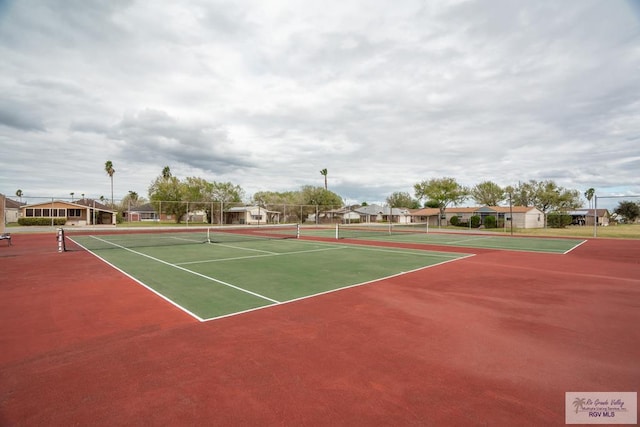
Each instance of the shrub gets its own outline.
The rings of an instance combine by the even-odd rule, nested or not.
[[[470,218],[471,228],[478,228],[480,225],[481,221],[481,217],[476,215],[475,215]]]
[[[450,221],[449,221],[451,225],[456,226],[458,226],[459,222],[459,218],[456,216],[452,216],[454,217],[451,217]]]
[[[485,228],[496,228],[497,224],[497,221],[495,217],[491,216],[488,216],[484,218],[484,224]]]
[[[572,219],[571,215],[558,213],[551,213],[547,215],[547,225],[552,228],[564,228],[572,223]]]
[[[34,217],[23,217],[18,219],[18,224],[22,226],[52,226],[52,218]],[[66,218],[53,218],[53,225],[58,226],[65,225],[66,221]]]

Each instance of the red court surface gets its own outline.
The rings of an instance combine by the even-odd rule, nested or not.
[[[0,426],[260,425],[331,426],[544,426],[565,425],[565,391],[638,391],[640,370],[640,241],[593,239],[566,255],[483,250],[473,257],[375,283],[210,322],[198,322],[85,251],[57,253],[54,235],[16,234],[11,247],[0,247]]]

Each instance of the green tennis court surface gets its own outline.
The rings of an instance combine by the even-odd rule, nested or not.
[[[346,226],[342,225],[336,234],[335,228],[319,229],[303,229],[300,234],[308,236],[312,235],[322,237],[337,237],[341,239],[354,239],[437,245],[474,248],[554,253],[566,253],[585,242],[584,240],[572,239],[543,238],[527,237],[500,236],[485,234],[439,232],[435,230],[428,231],[426,227],[418,226],[397,226],[392,229],[386,225],[374,225]]]
[[[151,236],[129,234],[119,235],[74,236],[70,239],[198,319],[207,320],[288,302],[365,283],[458,259],[470,255],[425,251],[359,246],[307,241],[297,239],[277,240],[258,240],[221,243],[203,243],[204,236],[192,233],[176,234],[161,236],[179,245],[155,246],[144,241]]]

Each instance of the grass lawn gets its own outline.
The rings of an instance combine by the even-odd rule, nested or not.
[[[545,229],[520,229],[514,230],[514,235],[562,237],[575,237],[590,238],[594,237],[594,226],[569,226],[562,229],[547,228]],[[598,237],[607,238],[617,238],[640,239],[640,224],[620,224],[603,227],[598,227],[596,232]],[[498,229],[495,232],[499,234],[510,234],[510,230]],[[486,231],[493,231],[491,230],[483,230]]]

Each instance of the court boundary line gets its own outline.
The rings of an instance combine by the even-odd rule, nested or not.
[[[449,241],[427,242],[408,239],[400,239],[394,240],[393,237],[404,237],[430,235],[430,234],[443,236],[451,233],[409,233],[404,236],[399,233],[384,236],[384,235],[372,237],[370,236],[346,237],[339,240],[344,240],[370,242],[387,242],[435,246],[439,245],[456,248],[467,248],[471,250],[477,249],[484,250],[493,250],[519,252],[555,254],[564,255],[570,252],[588,240],[588,239],[583,240],[566,250],[529,249],[487,246],[470,246],[459,244],[459,242],[470,241],[480,241],[498,238],[511,239],[511,236],[495,235],[477,235],[456,241]],[[548,240],[558,241],[577,240],[579,238],[568,238],[523,236],[512,236],[517,239]],[[305,237],[322,237],[326,238],[328,236],[310,236]],[[367,245],[363,243],[354,243],[352,244]]]
[[[247,259],[260,258],[281,256],[286,255],[290,255],[310,253],[323,251],[338,250],[344,249],[347,247],[333,247],[331,248],[327,248],[311,250],[300,251],[284,252],[280,253],[265,251],[264,250],[265,254],[257,255],[251,255],[228,258],[220,259],[215,259],[195,261],[191,261],[175,263],[175,265],[183,265],[200,264],[218,262],[241,260]],[[231,247],[237,249],[244,250],[245,248],[238,247],[225,245],[227,247]]]
[[[135,277],[118,267],[114,264],[108,261],[96,253],[90,250],[83,245],[76,241],[70,238],[73,242],[84,249],[84,250],[100,260],[109,266],[113,268],[143,287],[159,297],[198,321],[202,322],[204,319],[182,306],[154,289]]]
[[[565,255],[569,253],[580,246],[588,242],[588,239],[585,239],[573,247],[569,249],[563,253],[561,254]]]
[[[240,312],[236,312],[210,318],[204,318],[201,322],[206,322],[213,321],[238,315],[253,311],[265,309],[283,305],[317,297],[357,287],[363,286],[377,282],[390,279],[430,268],[476,256],[476,254],[467,254],[458,257],[410,270],[397,273],[391,275],[362,282],[337,288],[284,301],[278,303],[273,305],[268,305],[254,308]]]
[[[317,243],[332,247],[318,250],[345,249],[354,246],[358,249],[419,255],[423,251],[426,256],[430,255],[434,257],[445,257],[450,258],[443,261],[432,264],[382,277],[321,292],[283,301],[279,301],[263,296],[259,296],[273,303],[208,318],[204,318],[197,315],[125,271],[100,256],[75,240],[69,238],[76,244],[94,256],[132,280],[190,316],[201,323],[221,319],[294,302],[373,283],[389,279],[433,267],[475,256],[477,254],[462,254],[450,253],[425,250],[406,251],[400,248],[395,248],[384,249],[355,244],[340,244],[323,242],[301,241],[310,244]],[[261,295],[256,293],[179,266],[154,257],[90,235],[90,237],[160,263],[206,279],[256,296]],[[317,250],[301,251],[302,253],[319,251]],[[254,257],[273,256],[265,254]]]
[[[125,247],[99,238],[95,236],[89,236],[95,239],[118,247],[132,253],[145,257],[160,263],[194,275],[223,285],[257,297],[277,304],[279,301],[234,285],[214,278],[165,261],[155,257]]]

